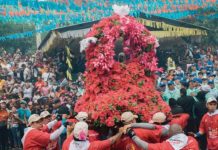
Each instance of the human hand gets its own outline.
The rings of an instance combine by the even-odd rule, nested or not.
[[[70,126],[70,123],[68,122],[64,122],[63,125],[66,129],[69,124]]]
[[[126,125],[122,128],[124,128],[124,133],[125,135],[127,131],[130,127],[131,129],[131,124],[127,125]]]
[[[61,121],[62,119],[62,115],[58,114],[56,117],[57,121]]]
[[[136,137],[136,135],[132,128],[128,128],[127,131],[127,135],[131,138],[133,138],[135,135]]]
[[[197,137],[197,135],[196,134],[192,132],[188,132],[188,136],[189,135],[193,137]]]
[[[124,131],[124,127],[120,127],[119,129],[119,133],[122,133],[123,135]]]

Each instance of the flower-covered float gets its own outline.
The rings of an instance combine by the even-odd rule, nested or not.
[[[155,71],[161,71],[161,69],[157,67],[156,48],[159,46],[156,37],[152,35],[145,27],[132,17],[128,16],[129,10],[128,6],[122,6],[120,7],[115,5],[113,8],[115,12],[113,16],[103,19],[92,27],[90,32],[87,34],[85,39],[80,42],[81,46],[81,51],[85,50],[87,63],[86,61],[85,82],[85,93],[77,102],[75,108],[75,112],[83,111],[88,112],[96,125],[104,125],[111,127],[120,121],[121,112],[130,111],[139,115],[142,121],[149,121],[154,113],[161,111],[167,114],[170,110],[169,106],[163,101],[159,93],[155,88]],[[125,63],[119,62],[114,59],[115,55],[115,44],[117,40],[123,40],[123,51],[128,58]]]

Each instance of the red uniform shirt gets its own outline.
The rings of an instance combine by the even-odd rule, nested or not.
[[[174,115],[172,121],[171,119],[170,125],[174,124],[178,124],[184,129],[186,126],[188,122],[189,116],[190,115],[183,113],[185,114],[182,114]]]
[[[26,133],[23,145],[23,149],[26,150],[40,150],[45,149],[48,144],[49,144],[50,140],[50,134],[41,131],[36,129],[33,129],[31,130],[27,133]]]
[[[46,148],[46,150],[59,150],[58,139],[50,141]],[[55,130],[49,129],[47,125],[43,125],[42,129],[40,130],[47,133],[51,133]]]
[[[109,150],[111,145],[110,140],[106,140],[102,141],[98,141],[90,142],[90,145],[88,150]],[[62,148],[62,150],[69,150],[70,144],[72,142],[73,138],[73,136],[69,136],[64,142]]]
[[[133,129],[137,136],[144,141],[146,141],[152,143],[160,142],[161,132],[161,130],[150,130],[146,129],[136,128],[137,129]],[[115,150],[141,150],[141,148],[139,148],[128,136],[124,136],[117,142],[116,142],[112,149]]]
[[[90,142],[96,141],[99,140],[99,133],[94,130],[88,130],[88,138]]]
[[[165,141],[161,143],[151,144],[149,142],[148,146],[148,150],[174,150],[174,149],[169,142]],[[199,150],[198,143],[194,138],[190,137],[188,137],[188,141],[187,145],[183,148],[180,150]]]
[[[201,133],[205,133],[207,136],[207,141],[208,145],[207,146],[208,150],[218,150],[218,110],[216,110],[216,111],[213,115],[209,115],[208,113],[204,115],[201,121],[200,125],[199,130]]]

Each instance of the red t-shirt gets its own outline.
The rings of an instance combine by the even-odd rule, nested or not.
[[[88,150],[109,150],[111,145],[110,140],[106,140],[102,141],[98,141],[90,142],[90,145]],[[70,144],[73,139],[73,136],[69,136],[64,142],[62,148],[62,150],[69,150]]]
[[[184,129],[186,126],[188,122],[189,116],[190,115],[184,113],[182,114],[174,115],[172,121],[171,119],[170,125],[175,124],[177,124],[182,125],[180,126]]]
[[[97,131],[93,130],[88,130],[88,137],[90,142],[96,141],[99,140],[99,133]]]
[[[150,143],[153,143],[160,142],[161,132],[161,130],[150,130],[146,129],[137,128],[133,129],[137,136],[144,141],[146,141]],[[141,148],[140,148],[127,136],[122,136],[122,138],[114,144],[112,149],[115,150],[141,150]]]
[[[161,143],[151,144],[149,142],[148,146],[148,150],[174,150],[174,149],[170,144],[169,142],[165,141]],[[187,145],[183,148],[180,150],[199,150],[198,143],[193,137],[188,137],[188,141]]]
[[[50,140],[50,134],[46,133],[36,129],[32,129],[32,130],[28,132],[25,138],[23,146],[24,150],[40,150],[45,149],[48,144],[49,144]]]
[[[207,146],[208,150],[218,150],[218,110],[217,113],[211,116],[208,115],[208,113],[204,115],[202,119],[200,124],[199,131],[206,134],[207,136],[207,141],[208,145]]]
[[[46,148],[46,150],[59,150],[58,139],[50,141]],[[40,130],[47,133],[51,133],[55,130],[49,129],[47,125],[43,125],[42,129]]]

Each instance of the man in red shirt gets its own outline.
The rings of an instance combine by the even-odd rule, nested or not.
[[[210,150],[218,150],[218,116],[217,101],[215,97],[209,97],[207,100],[206,106],[208,110],[208,113],[205,114],[202,119],[200,124],[199,131],[199,132],[195,134],[194,133],[194,137],[198,137],[204,134],[208,135],[207,136],[207,149]],[[192,134],[193,136],[193,133],[191,133]]]
[[[41,77],[38,77],[37,79],[37,83],[36,81],[35,86],[37,89],[37,90],[41,91],[40,90],[45,84]]]
[[[51,134],[44,132],[40,130],[42,127],[42,119],[39,115],[35,114],[34,114],[29,117],[28,121],[30,125],[30,127],[25,129],[25,133],[22,139],[23,149],[26,150],[41,150],[46,148],[50,141],[56,140],[58,138],[65,128],[63,125],[52,133]]]
[[[177,124],[174,124],[170,126],[169,133],[170,138],[165,141],[161,143],[157,143],[151,144],[153,143],[148,143],[142,140],[137,136],[136,135],[132,129],[128,129],[127,134],[136,144],[144,150],[199,150],[198,144],[196,140],[194,138],[187,136],[184,134],[181,126]]]
[[[133,129],[137,136],[141,138],[143,140],[148,141],[152,143],[155,143],[160,141],[161,133],[162,135],[161,130],[156,130],[154,125],[146,123],[142,123],[143,127],[141,129],[141,123],[136,123],[136,118],[139,116],[133,114],[132,112],[125,112],[121,115],[121,119],[122,123],[128,127],[136,127]],[[125,150],[129,149],[140,150],[142,149],[136,145],[128,136],[124,135],[123,135],[121,139],[115,143],[112,148],[114,150]]]
[[[54,131],[54,127],[57,123],[58,122],[57,117],[55,120],[51,121],[51,115],[48,111],[44,111],[40,113],[40,117],[42,118],[42,122],[43,126],[41,130],[44,132],[51,133]],[[58,139],[50,141],[46,148],[46,150],[59,150]]]
[[[98,132],[92,129],[92,127],[90,123],[89,125],[89,131],[88,129],[89,141],[91,142],[99,140],[99,136],[100,136]],[[88,118],[88,114],[85,112],[79,112],[75,117],[78,122],[81,121],[88,122],[89,121]]]
[[[62,150],[109,150],[112,144],[113,144],[122,136],[123,132],[123,128],[120,128],[119,132],[117,134],[110,138],[106,140],[101,141],[97,141],[91,142],[88,140],[88,124],[85,122],[81,121],[76,123],[73,131],[73,135],[69,136],[65,141],[63,145]]]

